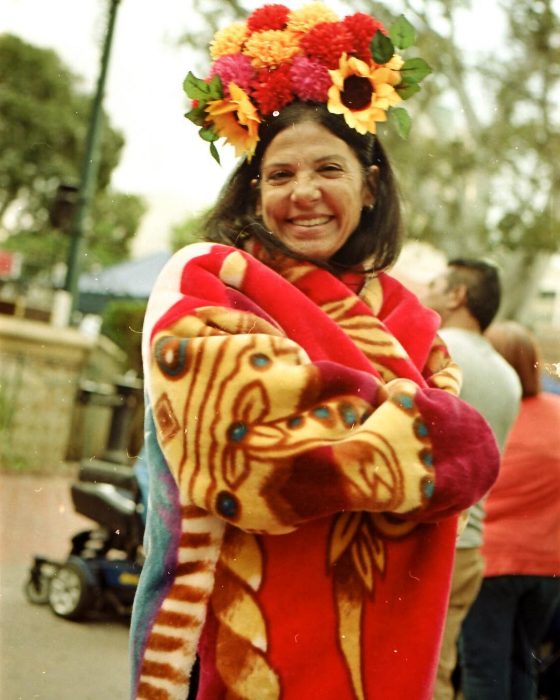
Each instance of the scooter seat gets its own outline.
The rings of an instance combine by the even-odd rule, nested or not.
[[[131,494],[110,484],[77,482],[71,485],[71,494],[74,505],[77,512],[112,530],[119,530],[123,535],[130,530],[136,514],[136,502]]]

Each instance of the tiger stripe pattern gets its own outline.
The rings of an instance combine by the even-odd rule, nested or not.
[[[174,581],[157,615],[149,637],[142,666],[137,696],[139,700],[170,700],[180,697],[187,697],[189,686],[189,678],[202,626],[205,620],[209,598],[214,586],[214,571],[224,532],[224,523],[194,506],[185,505],[181,510],[181,533]]]

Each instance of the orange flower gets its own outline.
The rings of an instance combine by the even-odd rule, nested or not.
[[[305,34],[316,25],[325,22],[338,22],[338,16],[332,11],[324,6],[322,2],[312,2],[297,10],[294,10],[290,13],[287,24],[287,30],[300,34]]]
[[[294,34],[286,30],[264,30],[266,31],[256,32],[249,37],[244,46],[243,53],[252,59],[252,65],[257,68],[274,67],[290,61],[294,56],[300,54],[301,50]]]
[[[210,44],[210,55],[214,60],[223,56],[239,53],[248,35],[247,27],[245,22],[236,22],[216,33],[213,40]]]
[[[249,161],[254,153],[259,138],[258,130],[261,120],[257,110],[250,100],[248,95],[233,82],[228,85],[230,95],[229,99],[216,100],[208,102],[206,111],[218,134],[234,146],[237,158],[245,154]]]
[[[340,58],[338,70],[329,70],[333,84],[328,92],[328,101],[327,106],[330,112],[343,115],[347,124],[362,134],[376,132],[376,123],[387,121],[387,110],[400,102],[401,98],[393,86],[400,82],[400,74],[397,67],[398,60],[390,67],[391,61],[384,66],[370,65],[354,57],[349,58],[344,53]]]

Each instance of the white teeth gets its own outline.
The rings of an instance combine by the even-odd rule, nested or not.
[[[321,218],[305,219],[293,219],[292,222],[293,224],[301,226],[306,226],[308,227],[320,225],[328,223],[330,217],[319,217]]]

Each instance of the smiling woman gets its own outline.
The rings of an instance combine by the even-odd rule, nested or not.
[[[353,151],[346,143],[321,126],[311,121],[295,124],[293,128],[282,132],[272,141],[263,158],[261,183],[255,214],[262,216],[263,223],[272,235],[293,251],[326,262],[339,251],[357,227],[364,207],[373,207],[374,199],[373,185],[378,169],[374,164],[365,173]]]
[[[251,160],[242,160],[227,182],[217,203],[206,222],[207,240],[234,245],[240,240],[253,238],[267,250],[305,256],[339,271],[358,265],[373,270],[381,270],[393,263],[400,249],[402,232],[399,197],[393,171],[380,141],[372,133],[362,134],[349,127],[342,117],[333,113],[323,104],[294,101],[277,114],[272,115],[261,123],[255,153]],[[316,214],[329,216],[329,228],[316,231],[288,229],[289,219],[316,218]]]
[[[479,499],[495,478],[499,459],[492,432],[477,412],[457,398],[459,373],[436,334],[438,318],[384,271],[397,258],[401,237],[400,206],[392,169],[374,127],[418,81],[417,64],[406,64],[395,51],[411,44],[411,28],[403,17],[391,31],[361,12],[340,20],[319,2],[292,12],[282,5],[266,5],[217,35],[212,45],[213,66],[208,81],[188,76],[185,86],[196,100],[191,115],[216,158],[215,139],[226,138],[242,156],[205,223],[205,242],[185,247],[164,268],[150,298],[143,331],[147,397],[146,450],[151,475],[146,564],[136,598],[131,633],[133,668],[133,697],[186,700],[196,656],[201,666],[197,700],[321,698],[325,700],[426,700],[430,699],[449,588],[458,513]]]

